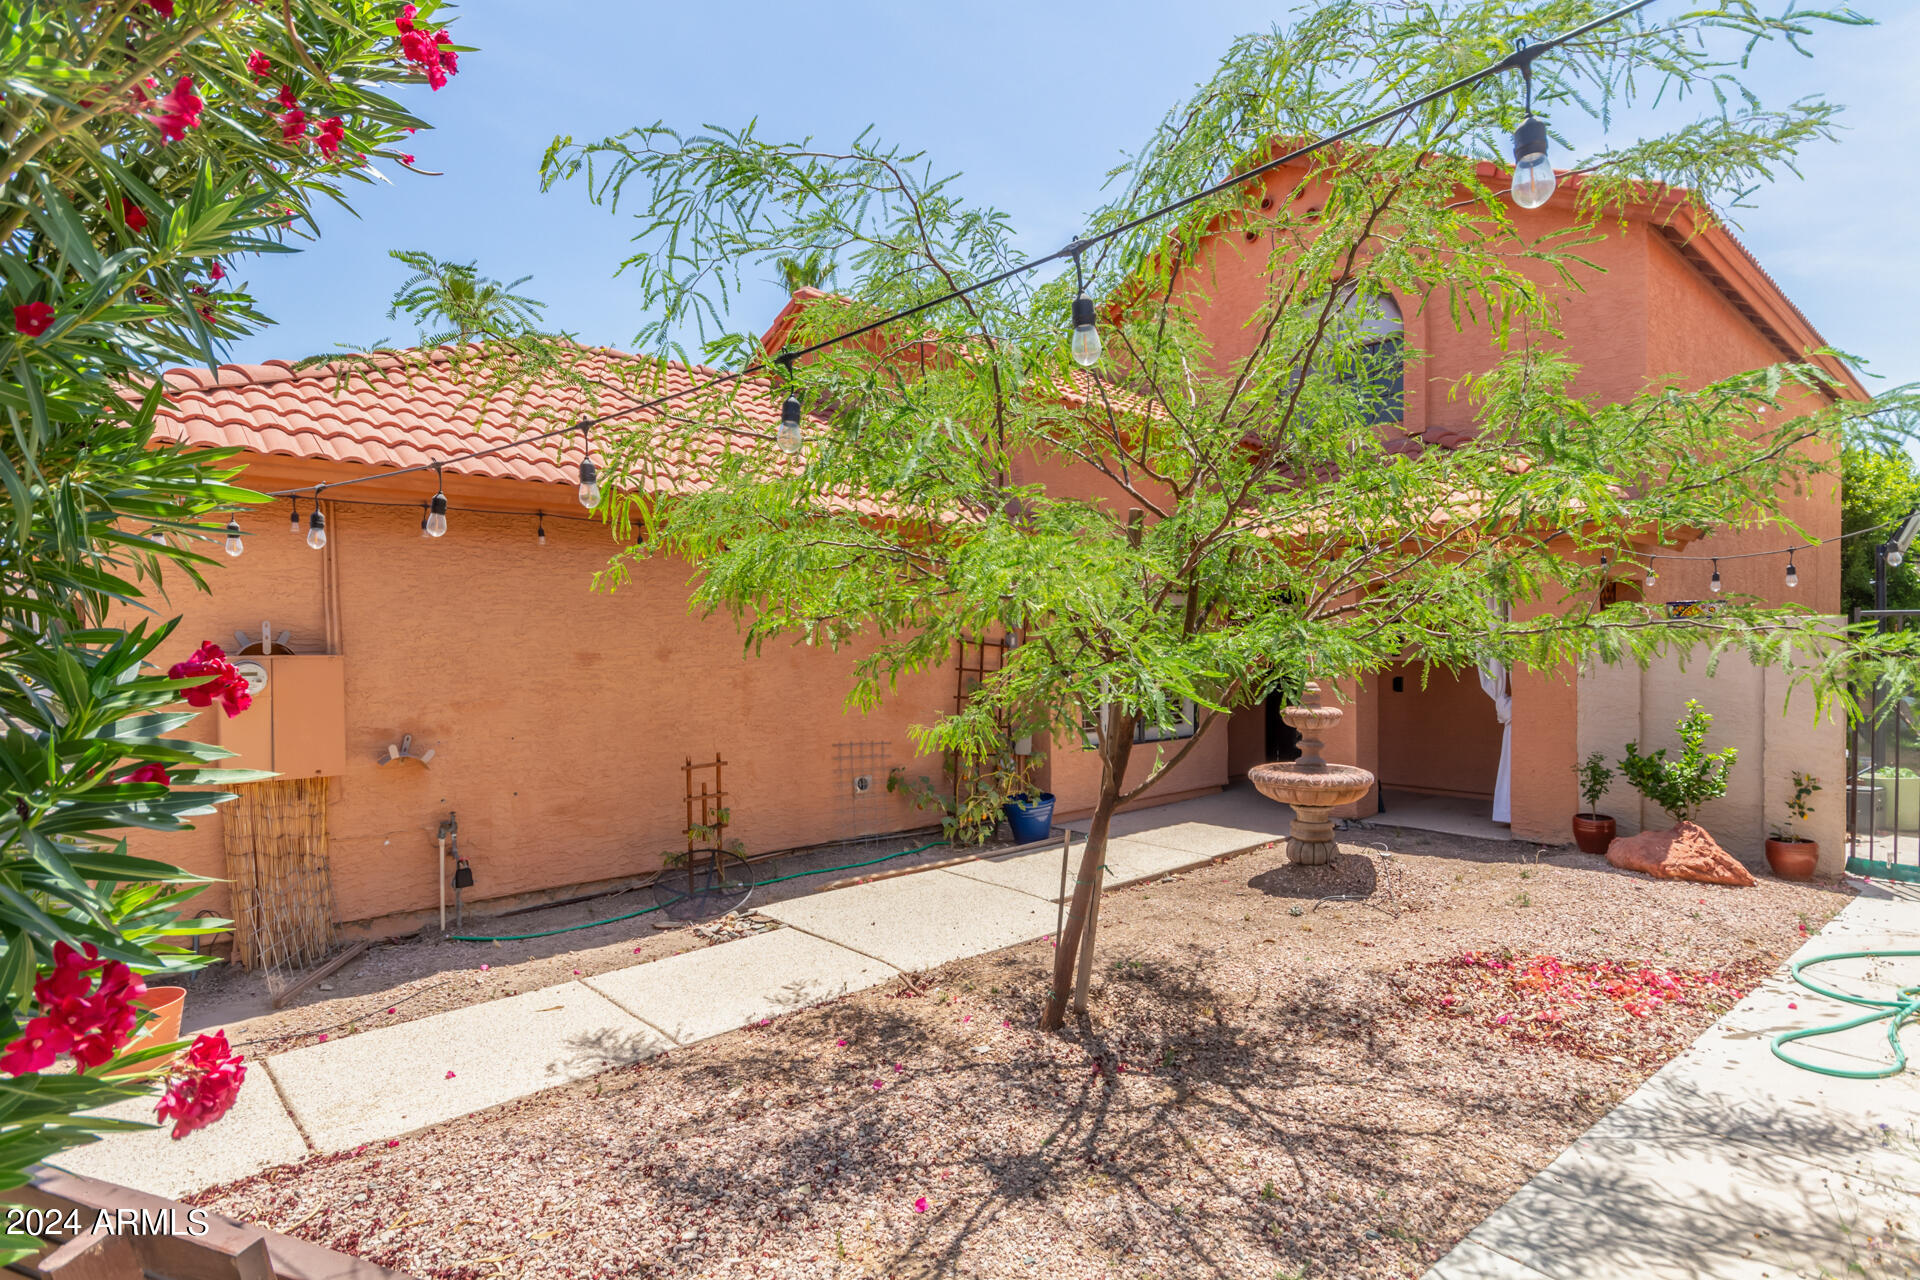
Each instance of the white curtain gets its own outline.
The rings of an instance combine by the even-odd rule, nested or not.
[[[1502,727],[1502,742],[1492,801],[1492,821],[1500,823],[1511,823],[1511,798],[1512,692],[1506,668],[1496,660],[1477,668],[1482,689],[1493,700],[1497,718]]]

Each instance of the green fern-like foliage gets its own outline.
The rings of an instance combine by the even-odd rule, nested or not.
[[[1619,771],[1634,788],[1680,823],[1689,820],[1702,806],[1726,793],[1730,771],[1737,759],[1737,749],[1730,747],[1718,752],[1706,752],[1704,744],[1713,718],[1697,700],[1690,699],[1676,726],[1682,743],[1679,755],[1671,760],[1665,747],[1643,755],[1635,743],[1628,743]]]

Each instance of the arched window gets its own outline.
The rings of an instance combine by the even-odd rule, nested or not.
[[[1350,288],[1343,300],[1343,315],[1358,327],[1361,345],[1359,369],[1353,379],[1370,390],[1369,407],[1375,423],[1400,423],[1404,416],[1404,346],[1402,313],[1394,299],[1387,293],[1362,294]]]

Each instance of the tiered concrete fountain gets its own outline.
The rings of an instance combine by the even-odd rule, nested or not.
[[[1310,681],[1305,687],[1303,705],[1284,707],[1281,718],[1302,733],[1300,760],[1262,764],[1250,770],[1248,777],[1262,794],[1294,808],[1287,849],[1288,859],[1296,865],[1325,865],[1335,854],[1332,809],[1364,798],[1375,781],[1373,773],[1353,765],[1329,764],[1322,758],[1322,732],[1345,716],[1341,708],[1320,706],[1318,685]]]

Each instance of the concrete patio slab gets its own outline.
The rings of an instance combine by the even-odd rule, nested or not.
[[[1016,890],[1052,903],[1061,900],[1061,848],[1056,844],[1053,848],[993,857],[985,857],[946,868],[951,874]],[[1066,895],[1070,898],[1085,843],[1076,839],[1068,856]]]
[[[776,930],[584,979],[583,983],[631,1014],[684,1045],[879,984],[898,974],[891,966],[794,928]]]
[[[1226,856],[1265,846],[1285,837],[1264,831],[1232,826],[1223,826],[1208,822],[1186,821],[1141,831],[1125,838],[1187,853],[1196,858]]]
[[[1549,1280],[1542,1273],[1471,1241],[1466,1241],[1452,1251],[1427,1274],[1432,1280]]]
[[[1106,866],[1105,887],[1112,888],[1156,878],[1208,862],[1213,855],[1199,854],[1186,850],[1148,842],[1138,837],[1110,838],[1105,855]]]
[[[216,1124],[173,1141],[169,1127],[108,1135],[97,1143],[63,1153],[52,1163],[69,1172],[108,1180],[172,1200],[208,1186],[246,1177],[271,1167],[306,1159],[309,1150],[279,1097],[265,1068],[250,1061],[246,1078],[229,1113]],[[116,1119],[154,1123],[158,1089],[153,1096],[126,1100],[92,1113]]]
[[[1055,928],[1055,907],[1030,894],[938,869],[785,901],[762,909],[762,914],[912,973],[1041,937]]]
[[[1778,1150],[1728,1146],[1712,1136],[1668,1137],[1619,1142],[1582,1137],[1508,1204],[1471,1233],[1469,1239],[1554,1277],[1582,1280],[1609,1277],[1685,1280],[1746,1280],[1764,1275],[1790,1276],[1910,1274],[1920,1260],[1912,1195],[1820,1168]]]
[[[409,1132],[647,1057],[673,1046],[665,1035],[576,981],[303,1048],[267,1060],[292,1113],[318,1152],[327,1153]]]

